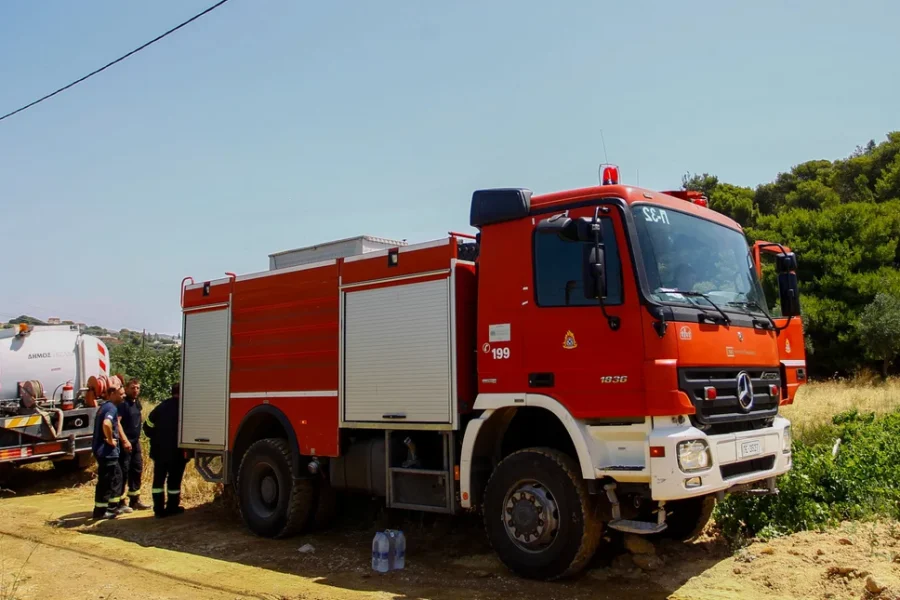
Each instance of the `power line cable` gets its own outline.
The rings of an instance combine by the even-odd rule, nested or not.
[[[98,69],[30,103],[0,117],[0,122],[28,109],[80,83],[137,53],[214,10],[230,0],[221,0],[210,7],[153,39],[137,48],[118,58],[110,62]]]

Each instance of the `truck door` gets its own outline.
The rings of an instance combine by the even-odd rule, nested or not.
[[[768,307],[777,326],[782,329],[777,337],[779,359],[781,364],[782,394],[782,404],[791,404],[800,385],[806,383],[807,373],[804,336],[801,317],[788,318],[781,316],[781,308],[778,302],[778,287],[775,260],[778,255],[791,250],[785,246],[764,241],[756,241],[753,249],[755,266],[764,290]]]
[[[595,416],[635,416],[643,414],[641,387],[642,356],[641,315],[621,216],[616,208],[600,216],[607,275],[606,314],[615,321],[611,327],[598,300],[585,295],[585,275],[594,243],[586,241],[569,241],[556,234],[541,232],[538,218],[531,238],[534,273],[532,300],[524,307],[527,327],[525,358],[530,393],[548,395],[563,403],[576,418]],[[569,211],[570,218],[593,218],[595,207]]]
[[[224,450],[226,446],[226,437],[228,406],[228,384],[230,353],[230,307],[185,310],[184,317],[182,374],[180,409],[180,446],[187,448]]]

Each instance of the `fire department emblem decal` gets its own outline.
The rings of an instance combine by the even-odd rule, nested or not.
[[[563,343],[563,349],[569,350],[577,348],[577,342],[575,338],[574,334],[570,329],[566,334]]]
[[[791,352],[791,346],[789,340],[786,340],[785,343],[785,353],[790,354]]]

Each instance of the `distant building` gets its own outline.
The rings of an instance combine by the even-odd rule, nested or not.
[[[58,317],[50,317],[47,321],[48,326],[49,325],[60,325],[62,320]]]

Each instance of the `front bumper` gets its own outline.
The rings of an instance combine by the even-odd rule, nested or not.
[[[649,446],[665,448],[664,456],[649,458],[651,495],[654,500],[674,500],[705,495],[728,490],[735,486],[762,481],[785,473],[791,469],[792,459],[790,451],[784,452],[785,429],[791,425],[787,419],[776,417],[772,425],[767,428],[730,434],[707,436],[700,430],[689,425],[667,425],[660,427],[654,426],[649,435]],[[680,441],[705,440],[708,445],[711,459],[709,467],[701,471],[685,472],[679,467],[677,447]]]

